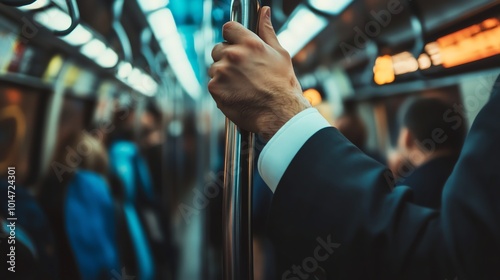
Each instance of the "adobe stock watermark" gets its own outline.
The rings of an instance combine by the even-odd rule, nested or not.
[[[33,22],[29,19],[27,17],[23,16],[21,20],[22,20],[23,24],[21,27],[20,34],[20,40],[22,43],[26,43],[30,40],[34,38],[39,32],[39,28],[36,26],[39,25]]]
[[[315,248],[312,256],[304,258],[300,265],[294,265],[288,270],[283,273],[281,279],[284,280],[294,280],[313,279],[308,277],[312,276],[319,268],[319,262],[325,262],[335,251],[335,249],[339,248],[342,244],[332,242],[331,235],[328,235],[325,240],[319,236],[316,240],[318,244]]]
[[[354,35],[353,44],[351,44],[344,42],[340,42],[340,47],[344,56],[348,60],[350,60],[352,56],[363,50],[368,42],[373,38],[379,36],[383,28],[385,28],[389,25],[392,20],[393,16],[399,14],[403,11],[404,7],[400,0],[390,0],[387,4],[386,9],[378,11],[379,12],[372,10],[370,13],[373,19],[365,24],[364,29],[362,29],[358,26],[354,27],[355,37]]]

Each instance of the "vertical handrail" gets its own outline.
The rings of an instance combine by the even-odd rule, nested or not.
[[[252,212],[252,186],[254,135],[237,127],[237,126],[226,118],[226,139],[224,172],[223,223],[224,227],[223,232],[224,241],[223,256],[223,260],[224,280],[253,280],[253,261],[251,216]],[[255,33],[257,30],[258,17],[260,6],[260,0],[232,0],[231,9],[231,20],[238,22]]]

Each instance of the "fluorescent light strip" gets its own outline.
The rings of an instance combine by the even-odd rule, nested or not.
[[[70,16],[58,8],[52,7],[45,11],[36,13],[34,17],[35,20],[46,27],[52,30],[64,30],[70,27],[72,21]]]
[[[108,48],[98,56],[96,60],[96,63],[105,68],[110,68],[116,66],[118,62],[119,58],[117,54],[113,49],[109,48]]]
[[[71,33],[61,38],[61,39],[65,41],[69,44],[75,46],[80,46],[89,42],[93,37],[91,31],[81,25],[78,25]]]
[[[330,15],[335,15],[339,14],[344,11],[347,6],[353,1],[351,0],[309,0],[309,4],[314,8],[325,13],[332,14]]]
[[[165,8],[168,5],[169,1],[167,0],[140,0],[138,1],[139,5],[143,11],[143,12],[147,13],[161,8]]]
[[[129,76],[133,69],[132,65],[130,63],[126,62],[120,62],[120,63],[118,66],[118,70],[117,75],[120,80],[124,80]]]
[[[177,31],[175,20],[170,10],[166,8],[153,12],[147,17],[155,36],[160,42],[161,47],[166,56],[170,66],[171,66],[176,77],[179,82],[184,89],[193,99],[197,99],[201,95],[202,89],[187,55],[180,36]]]
[[[106,45],[103,42],[96,38],[95,38],[90,41],[84,45],[83,45],[81,49],[81,53],[92,59],[94,59],[102,55],[107,49]]]
[[[151,76],[145,73],[141,70],[137,68],[132,67],[131,63],[125,62],[120,62],[118,66],[117,78],[132,88],[142,94],[150,97],[155,95],[158,89],[158,85]]]
[[[300,4],[284,26],[286,27],[278,33],[278,39],[280,43],[290,54],[293,57],[318,34],[327,26],[328,22],[326,18],[319,16],[315,14],[305,6],[301,5]]]
[[[157,91],[158,87],[158,85],[150,76],[146,74],[143,74],[141,75],[140,84],[137,85],[141,88],[141,92],[146,95],[149,96],[154,96]]]
[[[141,0],[140,4],[144,11],[146,8],[146,1],[149,8],[154,7],[160,8],[147,16],[151,28],[156,38],[160,43],[162,49],[165,54],[170,65],[179,82],[186,92],[194,99],[198,99],[202,91],[201,86],[199,82],[188,58],[179,34],[178,35],[176,24],[173,16],[170,10],[166,8],[161,8],[161,6],[165,7],[169,2],[160,4],[160,0],[151,1],[149,0]],[[151,86],[154,88],[158,86],[154,83],[157,86]],[[153,84],[148,82],[146,84]]]
[[[166,9],[161,9],[156,11],[152,13],[148,16],[148,21],[154,34],[158,41],[160,41],[165,38],[178,32],[177,30],[174,18],[170,10],[165,8]]]
[[[198,99],[201,94],[201,86],[199,82],[188,58],[183,45],[182,44],[180,36],[176,34],[168,38],[167,38],[160,43],[163,50],[166,55],[170,65],[172,68],[175,75],[182,86],[189,95],[194,99]]]

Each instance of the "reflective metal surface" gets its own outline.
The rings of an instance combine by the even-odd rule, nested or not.
[[[251,224],[252,186],[254,146],[254,134],[239,129],[235,124],[226,119],[226,139],[224,177],[223,220],[224,230],[223,234],[224,240],[224,261],[223,265],[224,275],[224,280],[249,280],[253,279],[252,230]],[[239,22],[246,27],[255,32],[257,29],[258,15],[260,7],[260,1],[256,0],[232,0],[231,20]]]

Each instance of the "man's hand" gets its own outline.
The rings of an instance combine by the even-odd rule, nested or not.
[[[223,36],[226,41],[215,46],[212,52],[214,63],[209,70],[210,80],[208,87],[220,110],[232,121],[243,129],[259,134],[268,140],[290,119],[297,114],[311,105],[302,95],[302,90],[294,73],[290,55],[279,43],[271,23],[269,7],[263,7],[260,14],[258,36],[236,22],[227,22],[223,28]]]

